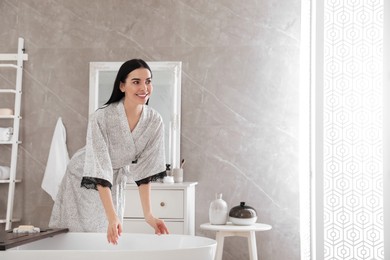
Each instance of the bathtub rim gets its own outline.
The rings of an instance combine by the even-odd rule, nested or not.
[[[182,237],[191,238],[197,238],[202,239],[206,243],[203,245],[193,245],[180,248],[162,248],[155,249],[151,248],[147,249],[117,249],[113,250],[107,249],[48,249],[35,249],[23,248],[30,246],[34,243],[41,243],[48,239],[53,238],[65,236],[72,236],[80,234],[83,236],[94,235],[104,236],[105,240],[105,233],[79,232],[64,232],[66,233],[61,233],[54,236],[47,236],[44,238],[10,248],[0,252],[14,252],[18,251],[33,252],[45,252],[49,251],[60,252],[68,252],[72,251],[81,252],[118,252],[138,252],[143,253],[161,251],[165,252],[172,251],[181,251],[214,247],[216,248],[217,242],[215,239],[207,237],[202,236],[190,235],[176,234],[158,235],[154,234],[134,233],[123,233],[122,236],[128,234],[126,235],[135,236],[139,235],[144,237],[151,236],[157,236],[155,237],[164,236]],[[111,245],[114,247],[116,245]]]

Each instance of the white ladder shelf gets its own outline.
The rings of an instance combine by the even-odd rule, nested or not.
[[[0,184],[8,184],[8,193],[6,215],[6,219],[0,219],[0,223],[5,223],[5,230],[11,229],[13,222],[17,222],[21,220],[13,217],[13,212],[15,189],[15,184],[21,181],[16,179],[16,174],[18,150],[18,146],[21,142],[19,141],[20,113],[21,104],[22,86],[23,62],[24,60],[28,60],[28,55],[24,53],[24,38],[18,38],[18,48],[17,53],[7,54],[0,54],[0,62],[6,62],[4,63],[0,63],[0,69],[10,68],[11,69],[16,69],[16,80],[14,89],[0,89],[0,94],[6,93],[10,93],[15,95],[14,107],[13,111],[14,111],[13,115],[0,115],[0,119],[13,119],[13,134],[10,141],[0,141],[0,145],[12,145],[11,152],[10,172],[10,176],[9,180],[0,180]]]

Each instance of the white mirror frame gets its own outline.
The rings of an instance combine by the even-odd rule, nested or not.
[[[171,169],[176,168],[180,168],[180,149],[181,109],[181,62],[147,62],[151,69],[153,74],[153,81],[154,91],[148,104],[162,114],[158,109],[151,104],[152,99],[157,88],[159,88],[159,83],[155,76],[156,74],[163,73],[173,80],[173,85],[169,92],[170,104],[167,104],[170,108],[168,119],[163,117],[165,128],[165,138],[167,158],[166,163],[171,165]],[[99,77],[101,72],[112,72],[116,75],[116,74],[123,62],[90,62],[89,94],[89,115],[91,114],[99,108],[99,103],[102,104],[99,100],[99,87],[100,79]],[[114,84],[115,76],[111,83],[111,88],[108,94],[111,94],[113,84]],[[102,101],[105,103],[109,97]]]

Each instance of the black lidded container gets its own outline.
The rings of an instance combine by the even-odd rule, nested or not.
[[[240,202],[240,205],[234,207],[230,210],[229,214],[229,218],[232,223],[236,225],[251,225],[255,223],[257,219],[257,214],[256,210],[252,207],[244,204],[246,203],[244,202]]]

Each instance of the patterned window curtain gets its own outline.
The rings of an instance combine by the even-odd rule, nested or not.
[[[343,259],[360,260],[384,260],[383,188],[383,104],[382,100],[383,82],[383,0],[324,0],[323,83],[323,187],[323,246],[325,260],[339,260]]]

